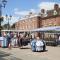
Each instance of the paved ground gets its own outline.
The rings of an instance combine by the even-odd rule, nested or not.
[[[53,47],[47,46],[48,51],[44,52],[32,52],[30,48],[29,49],[27,45],[26,47],[23,48],[25,49],[13,48],[10,50],[7,48],[0,48],[0,60],[60,60],[60,47]]]

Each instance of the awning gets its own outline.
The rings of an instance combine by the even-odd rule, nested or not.
[[[50,27],[46,27],[34,29],[31,31],[36,32],[47,32],[51,31],[54,32],[55,31],[60,32],[60,26],[52,26]]]
[[[16,32],[60,32],[60,26],[51,26],[49,27],[44,27],[31,30],[3,30],[1,31],[6,31],[11,32],[9,31]]]
[[[58,27],[57,28],[56,26],[55,31],[60,31],[60,26]]]
[[[29,30],[0,30],[3,32],[29,32]]]

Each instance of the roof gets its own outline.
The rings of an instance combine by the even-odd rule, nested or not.
[[[0,30],[3,32],[29,32],[31,30]]]
[[[56,31],[59,31],[60,33],[60,26],[53,26],[49,27],[46,27],[34,29],[31,31],[36,32],[43,32],[54,31],[52,32]]]

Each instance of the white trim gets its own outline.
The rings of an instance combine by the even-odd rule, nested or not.
[[[3,32],[7,32],[5,31],[11,32],[9,31],[16,32],[28,32],[32,30],[1,30]]]
[[[60,26],[52,26],[50,27],[45,27],[34,29],[31,31],[54,31],[52,30],[56,31],[60,31]]]
[[[60,31],[60,26],[52,26],[50,27],[44,27],[35,29],[29,30],[0,30],[3,32],[4,31],[8,31],[19,32],[34,32],[38,31],[36,32],[41,31]]]
[[[34,16],[25,17],[20,19],[19,21],[31,18],[36,17],[41,15],[32,15]]]

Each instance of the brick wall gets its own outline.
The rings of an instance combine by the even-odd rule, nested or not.
[[[18,21],[15,25],[15,29],[20,30],[30,30],[38,28],[43,27],[56,26],[60,26],[60,16],[53,16],[49,17],[41,18],[38,16],[30,18],[29,18]],[[40,37],[39,33],[34,33],[36,37],[37,36],[39,35]],[[46,36],[47,36],[47,35],[46,34]]]
[[[41,26],[43,27],[54,26],[60,26],[60,16],[53,17],[52,15],[52,17],[41,19],[42,21]]]
[[[40,26],[39,25],[38,19],[39,21],[38,17],[32,17],[34,18],[30,18],[18,21],[15,25],[15,29],[24,30],[28,30],[35,29]]]

